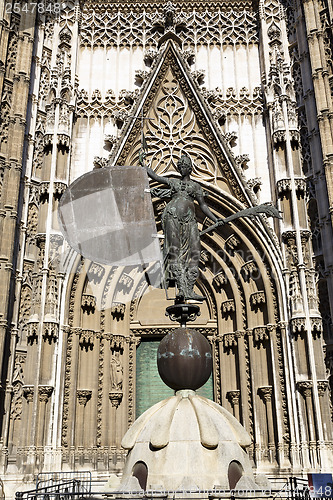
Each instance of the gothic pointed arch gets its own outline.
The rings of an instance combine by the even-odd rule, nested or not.
[[[178,158],[184,151],[191,156],[193,163],[193,178],[213,185],[236,198],[242,203],[248,206],[252,204],[251,194],[242,175],[240,164],[238,164],[227,142],[215,124],[208,106],[198,87],[195,76],[191,74],[187,65],[173,42],[169,40],[164,46],[162,51],[155,63],[154,68],[141,93],[141,97],[134,111],[134,116],[138,118],[130,120],[119,141],[119,146],[111,159],[113,163],[126,165],[137,164],[142,141],[141,126],[143,120],[144,124],[144,133],[148,148],[147,160],[159,174],[169,174],[174,170]]]

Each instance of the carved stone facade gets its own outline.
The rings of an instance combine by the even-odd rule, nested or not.
[[[145,118],[144,131],[149,148],[147,159],[159,174],[174,177],[177,158],[186,151],[193,160],[193,178],[203,185],[208,206],[219,218],[256,204],[272,201],[282,211],[283,221],[243,219],[203,236],[197,292],[206,297],[195,325],[211,342],[214,362],[213,397],[237,417],[253,438],[250,454],[256,472],[275,477],[333,470],[332,392],[333,388],[333,234],[332,230],[333,196],[333,114],[332,13],[328,0],[289,0],[172,2],[65,0],[59,14],[5,13],[2,22],[0,61],[0,234],[0,308],[1,414],[0,467],[8,497],[24,482],[32,482],[39,471],[88,469],[106,481],[110,473],[121,474],[125,453],[119,442],[136,416],[136,400],[143,388],[137,384],[136,353],[140,343],[159,339],[175,325],[165,315],[165,291],[153,287],[145,277],[154,275],[154,263],[147,268],[113,267],[86,261],[69,248],[60,234],[56,214],[60,198],[69,183],[88,171],[110,165],[136,165],[141,144],[141,121],[134,118],[142,113]],[[165,201],[152,196],[159,234],[162,230],[159,218]],[[198,212],[199,229],[207,228],[207,220]]]

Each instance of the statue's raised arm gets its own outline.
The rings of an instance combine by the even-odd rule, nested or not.
[[[139,164],[148,171],[147,172],[147,173],[150,178],[160,183],[169,185],[169,180],[166,178],[162,176],[157,175],[150,167],[145,164],[144,159],[146,155],[142,149],[139,154]]]

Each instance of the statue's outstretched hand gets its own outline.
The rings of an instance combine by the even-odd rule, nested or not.
[[[219,226],[223,226],[225,224],[224,219],[219,218],[217,221],[217,225]]]

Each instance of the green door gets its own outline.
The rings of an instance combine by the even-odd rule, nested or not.
[[[143,412],[156,403],[164,399],[173,395],[174,391],[170,388],[166,386],[159,376],[157,366],[157,351],[160,339],[154,340],[142,340],[137,349],[136,360],[136,418],[138,418]],[[205,385],[197,391],[198,394],[213,400],[213,380],[212,374]]]

